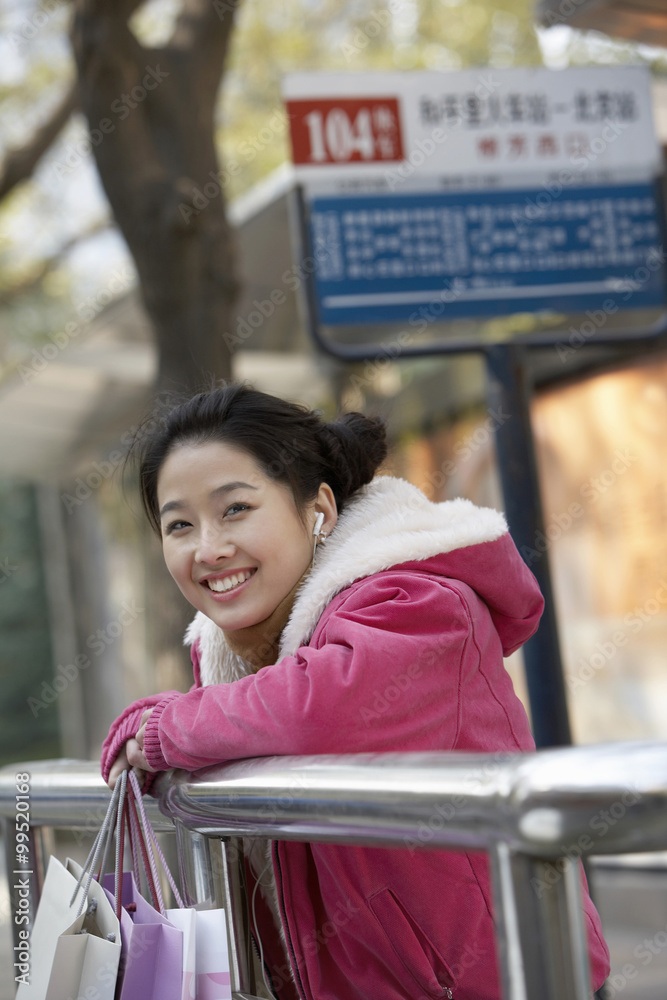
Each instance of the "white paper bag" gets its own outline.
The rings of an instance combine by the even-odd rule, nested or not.
[[[196,994],[197,1000],[231,1000],[232,996],[225,913],[223,909],[196,910],[196,975],[197,979]]]
[[[76,1000],[80,997],[95,996],[96,1000],[113,1000],[121,951],[120,927],[112,907],[103,890],[95,881],[91,881],[87,902],[81,915],[77,916],[81,897],[79,893],[71,906],[70,900],[82,870],[77,863],[67,858],[66,866],[51,856],[30,939],[30,983],[20,983],[15,1000]],[[86,913],[92,900],[97,903],[94,915]]]
[[[225,914],[223,909],[197,910],[190,908],[166,910],[167,918],[183,931],[184,961],[184,972],[182,1000],[231,1000],[232,994]]]
[[[192,908],[175,908],[166,910],[166,917],[183,932],[183,967],[182,1000],[196,1000],[196,911]]]

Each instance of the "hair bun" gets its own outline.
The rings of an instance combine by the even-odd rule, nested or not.
[[[339,501],[340,508],[360,488],[370,482],[387,454],[386,427],[380,418],[369,417],[357,412],[350,412],[329,423],[321,425],[320,433],[326,461],[336,481],[330,484]]]

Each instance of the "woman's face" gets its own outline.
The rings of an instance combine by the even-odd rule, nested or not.
[[[178,445],[168,456],[159,472],[157,490],[165,564],[186,599],[227,632],[251,626],[267,619],[294,587],[310,564],[313,548],[313,527],[318,510],[325,511],[325,532],[333,526],[325,494],[324,505],[319,503],[323,490],[331,492],[324,484],[318,496],[305,512],[305,524],[300,520],[290,488],[268,478],[250,453],[221,442]],[[332,497],[335,524],[335,502]]]

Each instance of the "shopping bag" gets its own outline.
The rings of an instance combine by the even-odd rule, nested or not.
[[[166,914],[170,921],[183,932],[183,974],[181,994],[180,1000],[196,1000],[196,911],[192,908],[183,907],[183,908],[166,909]]]
[[[231,1000],[231,982],[225,918],[225,913],[223,909],[196,910],[196,1000]]]
[[[28,983],[20,983],[17,993],[18,1000],[76,1000],[80,997],[93,997],[97,1000],[113,1000],[121,951],[119,918],[101,886],[93,881],[93,873],[101,857],[103,870],[112,840],[114,825],[122,817],[128,776],[124,774],[112,793],[104,820],[84,865],[80,866],[69,858],[64,865],[53,856],[50,860],[31,934],[31,966]]]
[[[142,897],[138,889],[132,872],[123,872],[121,892],[122,907],[120,925],[122,948],[119,973],[120,987],[116,1000],[182,1000],[183,956],[183,932]],[[102,885],[111,893],[116,891],[114,874],[104,876]]]
[[[80,997],[94,997],[98,1000],[113,1000],[121,950],[119,922],[102,888],[93,881],[89,886],[86,901],[79,915],[80,899],[72,897],[84,874],[82,868],[69,858],[64,866],[56,857],[51,856],[31,934],[31,963],[29,984],[19,983],[16,1000],[76,1000]]]
[[[198,910],[184,907],[166,910],[170,920],[183,929],[184,937],[184,975],[182,1000],[231,1000],[231,982],[225,914],[223,909]]]
[[[138,869],[139,847],[144,861],[144,867],[147,877],[150,870],[156,895],[156,904],[169,920],[182,931],[182,962],[183,974],[179,1000],[231,1000],[231,981],[225,917],[225,911],[221,908],[201,910],[185,906],[168,867],[155,834],[146,816],[136,776],[131,772],[129,778],[131,804],[135,804],[141,819],[141,827],[136,816],[136,823],[130,822],[131,840],[134,864]],[[158,858],[171,887],[178,907],[164,910],[157,871]]]

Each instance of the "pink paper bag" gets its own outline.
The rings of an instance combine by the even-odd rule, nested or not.
[[[182,1000],[183,960],[183,932],[143,898],[137,888],[132,872],[124,872],[122,877],[121,950],[119,973],[120,990],[116,995],[116,1000]],[[114,890],[114,877],[111,873],[103,878],[104,888],[111,894]]]

